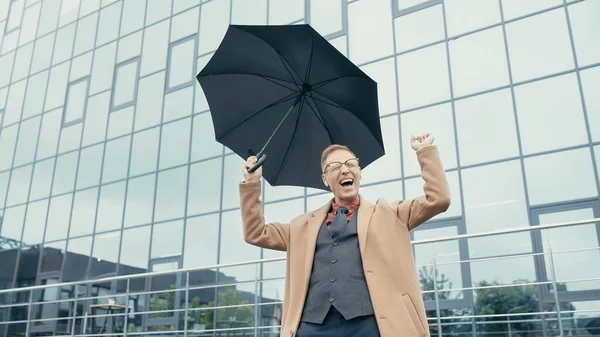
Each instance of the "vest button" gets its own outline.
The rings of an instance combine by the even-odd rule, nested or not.
[[[337,262],[337,259],[331,259],[333,260],[330,262],[335,263]]]
[[[335,282],[336,278],[334,277],[333,276],[330,280],[331,282]]]
[[[339,244],[337,242],[333,242],[333,246],[337,246]]]
[[[330,298],[329,301],[332,302],[334,301],[334,298]]]

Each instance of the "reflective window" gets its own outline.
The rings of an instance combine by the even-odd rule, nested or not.
[[[85,118],[82,146],[93,144],[104,140],[108,121],[109,106],[110,100],[110,93],[103,93],[89,98]]]
[[[4,207],[6,194],[8,189],[9,177],[11,171],[7,171],[0,173],[0,205],[4,205],[1,207]]]
[[[186,223],[184,250],[183,268],[188,268],[208,266],[217,264],[218,241],[219,229],[219,214],[213,214],[211,215],[189,218]]]
[[[473,238],[468,239],[469,257],[474,259],[505,255],[531,253],[533,249],[531,239],[531,234],[527,232],[506,234]],[[516,224],[513,226],[508,227],[519,227],[521,226]]]
[[[104,185],[101,188],[96,223],[95,233],[98,233],[113,230],[121,228],[125,194],[125,182],[112,183],[114,184]]]
[[[568,31],[564,9],[559,9],[532,17],[507,24],[506,29],[513,80],[518,82],[547,75],[569,69],[574,67],[573,57],[569,39]],[[509,18],[505,14],[505,19]]]
[[[166,18],[170,15],[172,9],[172,5],[171,1],[163,1],[157,2],[149,1],[147,5],[146,14],[146,26],[151,24],[162,20]]]
[[[432,218],[432,220],[436,220],[451,217],[462,216],[461,200],[460,187],[457,170],[450,172],[446,172],[446,178],[449,185],[451,196],[451,204],[447,211]],[[405,180],[405,185],[406,199],[409,200],[413,198],[419,197],[424,195],[424,180],[420,177]]]
[[[65,259],[64,265],[62,269],[65,274],[62,280],[68,282],[81,280],[85,278],[89,261],[89,257],[92,249],[92,236],[80,238],[72,239],[67,240],[67,253]]]
[[[395,19],[395,28],[396,48],[397,52],[402,52],[444,39],[444,31],[442,5],[437,5],[425,9],[401,16]]]
[[[561,152],[527,158],[524,160],[527,183],[527,189],[531,205],[536,205],[594,197],[598,196],[594,171],[592,162],[590,148],[585,148]]]
[[[263,25],[267,23],[267,4],[269,0],[232,0],[232,5],[231,24],[238,24]]]
[[[69,219],[72,203],[73,194],[66,194],[60,196],[54,197],[50,199],[48,218],[47,218],[44,241],[47,242],[65,239],[68,233]]]
[[[600,13],[600,3],[597,1],[582,1],[568,6],[571,27],[573,31],[573,38],[575,46],[578,64],[580,67],[589,65],[595,63],[600,62],[600,47],[597,42],[598,37],[600,34],[600,27],[597,23],[597,13]]]
[[[383,20],[381,18],[391,18],[391,7],[389,2],[383,1],[371,2],[357,1],[348,4],[348,26],[350,58],[355,64],[359,64],[383,57],[393,54],[393,27],[391,19]]]
[[[37,144],[37,139],[41,122],[41,117],[36,117],[21,123],[18,140],[16,147],[14,162],[13,166],[19,166],[24,164],[33,162],[35,154],[35,148]]]
[[[336,0],[328,0],[326,1],[310,1],[310,24],[317,32],[323,36],[342,31],[343,27],[343,10],[345,10],[344,1]]]
[[[67,92],[67,97],[63,120],[63,124],[67,124],[79,121],[83,119],[84,115],[85,107],[87,99],[88,83],[88,78],[83,79],[69,84]]]
[[[50,0],[48,1],[44,1],[43,4],[39,22],[38,27],[37,36],[39,37],[44,35],[56,28],[57,22],[59,18],[61,0]]]
[[[184,216],[185,201],[187,185],[187,166],[160,172],[158,175],[156,205],[154,217],[155,222],[179,218]]]
[[[190,69],[194,69],[194,64],[196,60],[195,52],[196,48],[196,40],[194,35],[192,37],[185,40],[173,43],[169,47],[169,67],[168,88],[172,88],[189,83],[191,84],[195,77],[194,71],[190,71]]]
[[[264,185],[264,198],[265,202],[269,202],[278,200],[303,196],[304,194],[304,188],[296,186],[278,186],[272,187],[269,183],[265,181]]]
[[[595,67],[590,69],[587,69],[581,72],[581,81],[586,107],[590,133],[594,142],[600,140],[600,95],[596,94],[600,91],[600,67]]]
[[[93,249],[90,260],[90,266],[89,277],[91,278],[105,274],[116,272],[117,264],[119,256],[119,246],[121,239],[121,232],[119,231],[102,234],[94,236],[94,242]]]
[[[574,73],[569,74],[515,87],[515,95],[519,125],[522,142],[523,153],[528,154],[562,148],[587,143],[587,134],[577,79]],[[543,127],[540,127],[540,121],[543,121]],[[562,134],[569,137],[557,137]]]
[[[10,79],[12,71],[15,54],[14,52],[11,52],[0,56],[0,68],[5,69],[11,69],[10,71],[4,72],[0,75],[0,87],[2,87],[6,86],[10,83]]]
[[[190,180],[188,186],[188,201],[187,215],[201,214],[219,210],[221,198],[221,187],[222,161],[221,157],[211,160],[203,161],[190,166]]]
[[[163,125],[161,138],[160,157],[159,169],[168,168],[188,162],[191,125],[191,118],[185,118],[185,119]]]
[[[75,184],[75,176],[77,168],[78,152],[72,152],[67,154],[61,155],[57,157],[56,167],[54,173],[54,177],[52,191],[52,195],[56,195],[61,194],[67,192],[73,191]]]
[[[165,72],[160,72],[141,79],[140,78],[136,101],[138,114],[137,112],[135,119],[135,131],[159,124],[161,117],[164,93]]]
[[[194,84],[195,91],[194,112],[203,112],[209,110],[208,103],[203,90],[198,83],[196,86],[197,81],[195,81]],[[197,62],[197,66],[196,68],[199,73],[206,65],[212,56],[212,54],[209,54],[198,58]]]
[[[400,109],[405,110],[445,100],[450,98],[450,89],[446,51],[444,44],[439,44],[407,54],[404,54],[397,57],[399,94]]]
[[[182,13],[173,16],[171,26],[170,41],[176,41],[186,36],[192,35],[197,36],[198,28],[199,27],[198,23],[200,11],[198,6]],[[194,53],[193,49],[189,52],[191,57]],[[195,48],[195,44],[194,46],[191,48]]]
[[[471,31],[500,22],[501,19],[500,14],[499,2],[495,0],[446,0],[444,3],[445,9],[448,32],[448,36],[451,37]]]
[[[384,115],[397,112],[398,111],[397,102],[397,94],[396,79],[394,75],[394,58],[387,58],[387,59],[369,64],[360,68],[377,83],[377,88],[379,108],[379,114]]]
[[[72,56],[72,50],[75,39],[75,34],[77,26],[77,23],[72,23],[59,29],[56,34],[56,38],[52,60],[52,65],[56,65],[65,61]]]
[[[29,165],[12,170],[11,175],[8,196],[6,202],[6,207],[24,203],[27,201],[30,184],[32,175],[33,165]]]
[[[276,222],[284,224],[289,224],[292,219],[304,213],[304,199],[297,199],[293,200],[268,204],[264,206],[264,215],[266,223],[274,223]],[[278,251],[267,249],[263,249],[263,258],[266,259],[282,257],[285,257],[285,252]],[[270,271],[270,275],[263,275],[263,278],[278,277],[282,272],[280,269],[279,271],[271,269]]]
[[[342,54],[347,57],[348,55],[347,48],[347,44],[348,40],[347,35],[344,35],[330,40],[329,39],[329,43],[334,47]]]
[[[152,174],[136,178],[133,178],[128,181],[127,194],[127,198],[124,221],[124,227],[130,227],[144,224],[148,224],[152,222],[152,216],[154,205],[155,187],[156,174]]]
[[[17,134],[19,125],[15,123],[15,125],[3,128],[0,133],[0,171],[6,170],[10,168],[13,160],[15,150]]]
[[[57,151],[62,115],[62,109],[58,109],[53,111],[45,113],[42,118],[42,124],[39,136],[36,160],[44,159],[51,156],[55,155]],[[2,163],[1,159],[0,163]]]
[[[400,143],[398,130],[398,118],[397,114],[392,116],[381,119],[381,128],[386,154],[378,159],[367,167],[362,166],[362,173],[363,183],[369,183],[401,177]]]
[[[240,208],[239,189],[239,183],[243,181],[243,175],[241,169],[245,161],[236,155],[225,156],[224,165],[223,202],[223,209]]]
[[[96,45],[100,46],[105,44],[118,38],[119,30],[119,26],[117,23],[121,16],[121,12],[122,2],[119,1],[114,4],[108,6],[101,9],[100,12],[98,27],[98,33],[96,37]]]
[[[182,117],[191,115],[192,111],[193,99],[193,86],[188,86],[188,87],[166,94],[165,97],[163,117],[163,123],[165,123]]]
[[[96,12],[80,19],[77,26],[77,31],[73,53],[73,55],[78,55],[88,51],[94,48],[94,43],[96,39],[100,40],[103,38],[103,34],[101,31],[96,38],[96,29],[98,25],[98,12]],[[100,41],[97,45],[101,45]],[[80,15],[82,14],[80,11]]]
[[[144,24],[145,19],[146,7],[146,0],[123,0],[123,8],[121,18],[120,32],[120,36],[124,36],[129,34],[142,28]]]
[[[522,283],[536,281],[534,261],[532,256],[523,256],[521,257],[513,257],[505,259],[495,260],[484,260],[470,263],[472,280],[474,285],[478,285],[484,282],[488,284],[498,284],[505,285],[517,282]]]
[[[368,201],[373,204],[377,202],[378,199],[382,199],[390,203],[396,200],[402,200],[404,197],[403,189],[402,185],[402,181],[398,180],[386,183],[363,186],[361,184],[360,191],[361,195]],[[331,197],[329,194],[327,197]]]
[[[80,153],[79,167],[77,175],[77,189],[81,189],[93,186],[97,186],[99,184],[101,171],[104,144],[100,144],[82,149]]]
[[[25,214],[25,205],[20,206],[8,208],[4,210],[4,214],[2,220],[2,224],[0,232],[0,236],[4,238],[20,241],[23,227],[23,222]]]
[[[152,236],[151,257],[152,259],[169,257],[174,256],[178,256],[182,254],[183,234],[183,220],[178,220],[165,223],[155,224],[153,228]]]
[[[129,160],[131,136],[127,136],[106,142],[103,171],[102,172],[102,184],[126,178]]]
[[[243,238],[243,233],[241,219],[241,215],[239,210],[223,212],[221,226],[220,258],[219,263],[223,264],[237,262],[259,259],[260,255],[260,248],[251,245],[245,242]],[[255,267],[250,264],[249,268],[244,268],[244,271],[248,270],[253,277],[255,272]],[[245,275],[248,273],[242,273]]]
[[[136,58],[117,65],[115,68],[115,86],[113,90],[113,94],[112,109],[125,105],[130,104],[134,102],[138,81],[137,79],[139,67],[139,59]]]
[[[42,5],[41,3],[37,3],[26,8],[23,16],[20,35],[19,42],[20,46],[31,42],[35,39],[35,35]]]
[[[32,73],[36,73],[49,67],[51,59],[53,52],[53,47],[56,33],[53,32],[36,40],[34,50],[30,72]],[[0,65],[2,65],[2,68],[6,69],[2,63],[3,58],[0,57]],[[40,19],[40,28],[43,19],[44,20],[43,14]],[[58,0],[49,0],[54,2]]]
[[[10,91],[7,99],[6,108],[5,108],[3,125],[5,126],[13,124],[20,121],[22,112],[23,102],[27,82],[28,81],[24,80],[17,83],[13,83],[10,88]]]
[[[109,123],[108,130],[107,139],[111,139],[125,135],[131,133],[133,126],[134,112],[135,106],[130,106],[125,108],[111,112],[109,116]]]
[[[95,49],[94,61],[93,63],[91,81],[89,90],[89,94],[92,95],[111,88],[113,83],[114,62],[116,54],[117,44],[116,41],[106,45]]]
[[[27,89],[23,105],[23,109],[22,118],[24,119],[36,115],[41,114],[42,112],[44,101],[39,98],[45,96],[47,82],[49,71],[44,71],[30,77],[27,85]]]
[[[539,11],[564,4],[561,0],[557,0],[531,1],[524,2],[520,0],[501,0],[502,7],[505,20],[510,20],[518,17],[527,15]]]
[[[468,233],[485,232],[505,228],[523,227],[529,225],[521,167],[519,161],[511,161],[466,169],[462,170],[462,177],[465,215]]]
[[[216,49],[220,43],[228,27],[230,15],[230,0],[215,0],[202,5],[200,17],[200,24],[199,41],[203,42],[198,44],[198,54],[205,54]],[[278,3],[284,3],[280,1],[271,1],[270,8],[272,15],[278,10]],[[286,1],[285,7],[291,8],[292,4]],[[272,24],[276,24],[273,20],[268,20]],[[304,7],[303,2],[301,7]]]
[[[215,136],[211,113],[203,113],[193,117],[192,151],[191,160],[194,161],[221,155],[223,150],[223,146],[215,140]]]
[[[142,273],[148,271],[148,262],[150,243],[151,226],[145,226],[136,228],[123,230],[120,254],[120,267],[119,265],[120,274],[127,274]]]
[[[133,134],[130,170],[129,175],[134,176],[155,171],[156,169],[158,155],[159,129],[158,127]]]
[[[22,242],[27,245],[34,245],[42,243],[44,234],[44,230],[46,222],[46,216],[49,202],[48,198],[43,200],[29,203],[27,207],[27,211],[22,238]]]
[[[142,38],[143,30],[135,33],[128,35],[120,39],[118,44],[117,63],[122,62],[130,59],[134,57],[140,56],[142,43]]]
[[[438,148],[444,169],[456,168],[456,151],[451,106],[450,104],[443,104],[427,108],[414,111],[400,115],[401,121],[401,134],[403,135],[402,144],[404,172],[404,176],[421,175],[421,168],[414,149],[412,149],[410,140],[411,134],[417,135],[422,133],[429,132],[433,135],[435,139],[434,143]]]
[[[73,210],[70,223],[69,237],[73,237],[93,234],[96,214],[98,195],[98,188],[92,188],[86,190],[75,192],[73,204]]]
[[[86,1],[80,4],[81,7],[79,11],[79,17],[82,18],[93,12],[98,11],[100,4],[101,0],[92,0],[90,1]]]
[[[166,20],[146,28],[145,30],[142,47],[142,54],[141,61],[140,76],[144,76],[155,72],[164,69],[166,65],[169,37],[169,31],[170,21]]]
[[[30,195],[28,200],[38,200],[43,198],[47,198],[50,194],[50,190],[52,181],[55,162],[55,158],[50,158],[50,159],[39,161],[34,165],[34,170],[32,179]]]
[[[15,82],[25,78],[29,75],[29,70],[34,43],[31,43],[18,49],[16,53],[15,62],[13,70],[12,78],[12,82]]]
[[[333,196],[333,194],[329,192],[326,193],[312,196],[311,196],[307,198],[307,211],[313,211],[323,206],[327,203],[332,200]]]
[[[196,6],[196,10],[198,10],[198,4],[202,1],[198,0],[180,0],[178,1],[174,1],[173,6],[173,13],[179,13],[191,7],[192,7]]]
[[[83,127],[83,123],[77,123],[63,128],[61,131],[59,145],[59,149],[58,153],[60,154],[75,150],[80,147],[81,136]]]
[[[462,166],[470,165],[513,157],[519,155],[518,139],[511,93],[509,89],[505,89],[456,101],[455,106],[456,122],[460,160]]]
[[[61,27],[69,23],[76,21],[78,17],[77,17],[79,10],[79,5],[80,7],[79,1],[75,1],[71,0],[72,1],[62,1],[60,8],[60,17],[58,22],[58,26]]]

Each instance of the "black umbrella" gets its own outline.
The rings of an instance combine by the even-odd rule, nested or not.
[[[263,168],[263,176],[272,186],[283,185],[311,187],[325,189],[321,180],[320,153],[331,143],[347,145],[360,160],[361,166],[365,167],[384,154],[377,100],[377,84],[308,25],[258,26],[230,25],[220,45],[208,63],[196,77],[203,89],[210,108],[217,141],[228,147],[244,159],[255,152],[260,161],[251,171],[263,164],[268,154],[270,158]]]

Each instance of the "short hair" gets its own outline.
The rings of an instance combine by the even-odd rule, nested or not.
[[[321,160],[321,169],[323,170],[325,166],[327,157],[333,152],[339,150],[344,150],[349,152],[353,155],[355,155],[347,146],[338,144],[331,144],[322,151]]]

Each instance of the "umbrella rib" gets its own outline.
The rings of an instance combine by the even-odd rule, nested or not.
[[[319,98],[317,98],[312,95],[310,95],[313,100],[321,102],[325,104],[327,104],[333,106],[337,108],[344,109],[343,107],[335,103],[329,102]]]
[[[304,100],[300,100],[300,103],[298,107],[298,111],[295,124],[294,130],[291,137],[289,142],[285,153],[283,158],[281,162],[280,168],[283,166],[288,155],[290,148],[292,144],[297,131],[300,118]],[[276,175],[273,181],[274,184],[276,184],[278,178],[282,170],[278,170]]]
[[[368,77],[357,75],[344,75],[346,76],[342,76],[335,78],[326,80],[319,82],[316,83],[312,85],[313,89],[316,89],[331,83],[338,80],[345,78],[351,78],[355,77],[358,78],[369,79]]]
[[[291,69],[300,79],[302,78],[291,66],[288,68],[287,62],[285,58],[276,50],[277,53],[284,66],[290,77],[294,82],[295,85],[300,89],[301,87],[296,81],[290,70]]]
[[[226,72],[224,73],[210,74],[210,76],[229,75],[241,75],[256,76],[264,79],[274,83],[290,90],[296,90],[296,89],[288,87],[276,81],[281,81],[287,83],[291,84],[289,85],[297,86],[297,84],[295,83],[290,82],[290,81],[277,78],[270,76],[261,75],[261,74],[242,72],[236,72],[228,73],[230,72]],[[206,76],[201,76],[204,77],[208,77]]]
[[[232,132],[239,127],[249,120],[253,118],[257,115],[265,110],[278,104],[280,104],[292,98],[299,93],[295,92],[278,100],[264,107],[253,114],[249,116],[239,123],[234,126],[229,130],[225,132],[219,137],[216,139],[219,140],[223,137]]]
[[[309,84],[309,80],[311,72],[313,60],[314,50],[314,37],[315,36],[311,35],[311,51],[310,55],[309,62],[306,73],[304,82]]]
[[[329,129],[326,125],[324,121],[323,116],[318,107],[313,101],[315,107],[318,111],[318,112],[312,107],[307,98],[307,104],[310,108],[317,119],[321,124],[326,131],[328,135],[330,142],[333,143],[333,137],[332,139],[331,133]],[[309,91],[309,96],[314,100],[313,96],[312,96]]]

